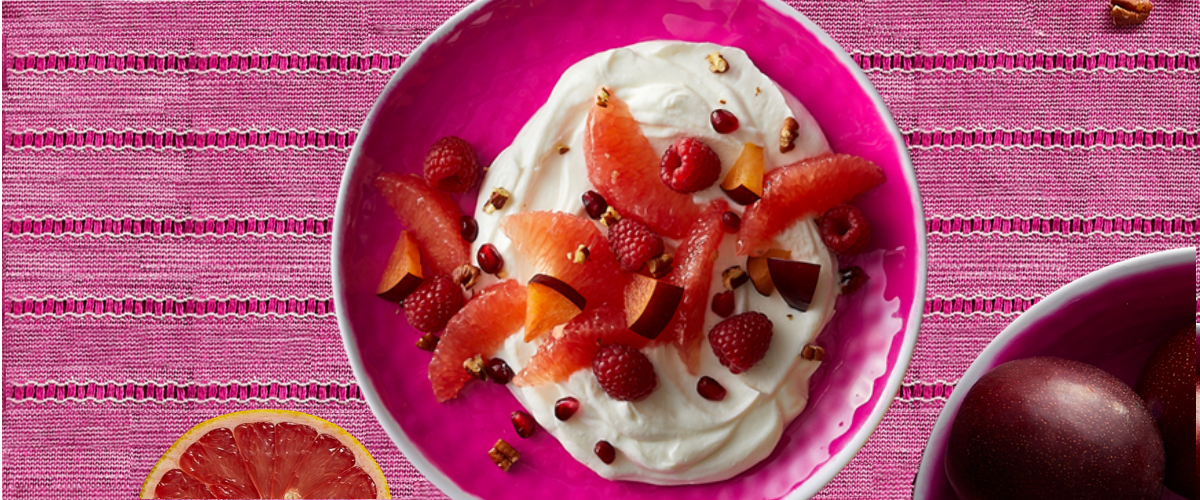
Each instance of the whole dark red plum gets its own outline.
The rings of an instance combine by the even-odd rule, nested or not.
[[[1197,414],[1191,411],[1196,405],[1196,393],[1193,389],[1197,386],[1196,361],[1196,340],[1194,327],[1189,325],[1172,335],[1157,348],[1143,368],[1138,380],[1136,391],[1145,401],[1160,430],[1166,453],[1165,486],[1175,492],[1192,500],[1196,499],[1197,464],[1193,446],[1196,442],[1192,427]]]
[[[1020,499],[1025,500],[1107,499],[1112,500],[1159,500],[1163,484],[1164,448],[1153,420],[1142,401],[1132,389],[1108,373],[1085,363],[1050,357],[1037,357],[1006,362],[985,374],[970,388],[952,424],[946,458],[946,473],[956,493],[964,500]]]

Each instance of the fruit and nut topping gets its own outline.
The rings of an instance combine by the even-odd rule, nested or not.
[[[739,266],[733,266],[726,269],[722,272],[722,283],[726,291],[727,290],[734,290],[750,280],[750,276]]]
[[[470,145],[464,140],[455,136],[448,136],[440,139],[433,144],[426,156],[423,167],[424,178],[429,185],[443,191],[452,192],[464,192],[474,187],[481,177],[481,168],[474,152]]]
[[[464,289],[471,289],[476,283],[481,273],[480,268],[467,264],[455,269],[454,273],[452,275],[452,280]]]
[[[653,277],[657,279],[665,276],[672,271],[673,256],[669,253],[663,253],[649,260],[646,264],[647,272]]]
[[[535,433],[537,428],[537,422],[529,413],[517,410],[511,414],[511,421],[519,437],[524,438],[532,437]]]
[[[502,187],[497,187],[492,190],[487,203],[483,206],[483,211],[488,214],[492,214],[496,211],[504,208],[512,197],[511,193],[506,189]]]
[[[587,262],[590,252],[589,248],[585,245],[580,244],[576,249],[571,255],[570,257],[573,263],[580,264]]]
[[[824,350],[822,347],[814,345],[805,345],[802,349],[800,356],[806,360],[819,362],[823,360],[824,354]]]
[[[592,367],[597,380],[606,393],[614,399],[621,401],[639,401],[649,396],[657,386],[657,378],[651,361],[639,350],[622,344],[612,344],[602,348],[593,360]]]
[[[608,237],[611,249],[624,269],[630,272],[639,272],[646,262],[664,253],[664,245],[661,237],[646,225],[636,220],[627,218],[620,220],[610,228]]]
[[[404,300],[403,305],[406,318],[411,325],[418,330],[426,333],[439,331],[445,328],[447,323],[462,307],[464,302],[462,288],[448,277],[444,276],[437,276],[426,280]]]
[[[497,274],[503,269],[504,261],[501,255],[494,245],[489,243],[481,246],[477,253],[477,261],[482,271],[489,274]]]
[[[561,421],[567,421],[580,409],[580,403],[576,398],[568,396],[557,400],[554,406],[555,417]]]
[[[793,117],[786,118],[780,131],[780,136],[779,151],[782,153],[790,152],[795,146],[794,142],[798,138],[799,124]]]
[[[513,371],[509,365],[502,358],[491,358],[486,363],[484,369],[486,375],[492,382],[503,385],[509,383],[512,379],[514,375]]]
[[[482,355],[476,354],[476,355],[463,361],[462,365],[466,372],[473,378],[480,380],[487,380],[486,363],[483,359]]]
[[[734,313],[736,306],[736,302],[734,294],[730,289],[722,292],[715,294],[712,299],[711,309],[714,313],[723,318],[727,318]]]
[[[598,441],[593,449],[596,456],[605,464],[611,464],[615,461],[616,455],[614,447],[606,441]]]
[[[770,346],[773,330],[773,323],[764,315],[757,312],[746,312],[720,322],[707,335],[714,353],[722,365],[728,367],[732,373],[737,374],[749,370],[763,358]]]
[[[864,214],[857,207],[847,204],[842,204],[829,209],[819,220],[819,229],[823,241],[829,249],[840,255],[851,256],[861,253],[866,249],[870,241],[870,226]]]
[[[440,338],[432,333],[427,333],[418,339],[415,345],[419,348],[426,351],[433,352],[436,348]]]
[[[719,52],[711,52],[706,58],[706,60],[709,64],[709,70],[713,73],[725,73],[729,68],[728,63]]]
[[[596,220],[601,218],[609,208],[608,204],[602,195],[595,191],[587,191],[582,196],[582,202],[586,212],[591,219]]]
[[[850,295],[862,287],[870,278],[860,266],[853,266],[842,270],[839,272],[840,284],[840,293],[843,295]]]
[[[726,395],[726,389],[716,380],[708,376],[703,376],[697,383],[697,392],[706,399],[713,401],[722,401]]]
[[[660,174],[662,182],[674,191],[681,193],[692,193],[708,188],[718,180],[721,172],[720,159],[712,148],[698,139],[690,137],[684,137],[675,141],[663,154],[660,165]]]
[[[1153,6],[1151,0],[1111,0],[1110,11],[1110,15],[1114,24],[1118,26],[1127,26],[1138,25],[1147,20]]]
[[[513,464],[519,460],[520,456],[519,452],[505,441],[500,438],[495,444],[488,454],[494,463],[504,471],[507,472]]]
[[[738,130],[739,126],[739,122],[736,116],[730,111],[723,109],[715,109],[710,115],[710,122],[714,130],[721,134],[729,134]]]

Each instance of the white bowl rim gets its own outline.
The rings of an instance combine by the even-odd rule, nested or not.
[[[795,20],[835,55],[871,100],[893,139],[896,154],[904,170],[906,183],[913,206],[917,265],[913,302],[910,308],[904,341],[886,386],[896,388],[897,393],[909,366],[923,316],[927,276],[927,250],[924,214],[914,169],[900,130],[881,96],[858,65],[853,64],[846,51],[817,25],[781,0],[759,0],[782,14]],[[408,437],[382,401],[360,360],[359,350],[348,319],[342,313],[347,310],[340,265],[345,251],[340,229],[347,224],[347,207],[339,202],[335,207],[331,259],[332,285],[335,312],[339,329],[352,371],[368,405],[387,434],[413,466],[446,495],[456,500],[479,499],[463,489],[428,459]],[[383,107],[384,97],[389,94],[430,47],[439,42],[464,20],[488,4],[506,0],[476,0],[451,17],[421,42],[392,76],[375,101],[357,135],[341,180],[337,200],[348,199],[352,177],[373,122]],[[788,500],[803,500],[811,497],[836,476],[858,452],[877,428],[894,399],[894,394],[890,398],[882,394],[861,430],[851,438],[848,444],[784,498]],[[384,414],[388,415],[386,421],[378,417]]]
[[[922,458],[915,481],[913,500],[923,500],[931,495],[933,477],[938,477],[943,472],[935,470],[930,458],[932,453],[940,453],[946,446],[949,422],[969,390],[978,379],[991,368],[995,359],[1013,340],[1020,333],[1036,322],[1057,310],[1075,298],[1097,289],[1115,280],[1153,270],[1196,261],[1197,247],[1184,247],[1146,254],[1115,263],[1094,271],[1063,286],[1032,306],[1013,321],[984,348],[958,382],[936,420]]]

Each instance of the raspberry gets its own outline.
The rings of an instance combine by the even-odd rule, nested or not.
[[[641,351],[623,344],[611,344],[601,349],[593,360],[592,367],[598,382],[609,396],[620,401],[638,401],[647,397],[655,389],[657,382],[654,368],[650,361]]]
[[[757,312],[746,312],[720,322],[709,332],[708,337],[713,350],[721,364],[728,367],[732,373],[737,374],[748,370],[764,357],[769,347],[773,331],[773,323],[764,315]]]
[[[819,219],[819,230],[823,241],[831,250],[840,255],[849,256],[858,254],[865,250],[870,240],[870,225],[861,211],[853,205],[843,204],[830,209]]]
[[[424,161],[424,178],[429,185],[448,192],[463,192],[475,186],[479,180],[481,169],[476,156],[470,145],[463,139],[453,136],[448,136],[440,139],[432,145]]]
[[[681,193],[689,193],[699,191],[708,187],[715,183],[720,175],[721,169],[719,157],[710,147],[697,139],[688,137],[684,137],[669,146],[662,157],[660,175],[663,183],[674,191]]]
[[[631,272],[638,272],[647,261],[664,253],[664,246],[661,237],[643,223],[624,217],[610,228],[609,235],[609,241],[611,249],[617,256],[623,268]]]
[[[462,307],[464,302],[462,288],[447,276],[437,276],[425,280],[421,285],[406,298],[403,303],[406,318],[413,327],[422,332],[436,332],[444,329],[447,323]]]

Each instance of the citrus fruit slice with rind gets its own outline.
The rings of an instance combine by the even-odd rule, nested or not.
[[[265,409],[234,412],[201,422],[178,438],[151,470],[142,488],[140,498],[391,498],[384,474],[368,451],[351,435],[336,425],[318,417],[294,411]]]

